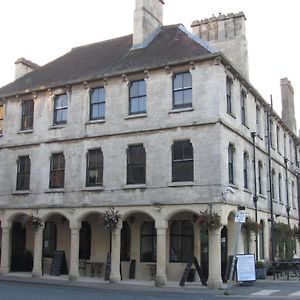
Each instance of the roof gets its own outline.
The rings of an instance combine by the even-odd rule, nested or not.
[[[214,51],[203,41],[187,32],[183,26],[179,24],[176,25],[164,26],[150,44],[146,48],[132,50],[132,44],[133,36],[129,35],[97,43],[74,48],[69,52],[53,61],[29,73],[0,89],[0,98],[7,97],[19,94],[52,88],[60,86],[98,79],[140,70],[143,70],[194,59],[210,54]]]

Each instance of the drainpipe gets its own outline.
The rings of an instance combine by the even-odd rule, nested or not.
[[[257,189],[257,182],[256,163],[256,148],[255,144],[256,132],[251,132],[252,141],[253,149],[253,165],[254,183],[254,194],[253,198],[255,209],[255,221],[257,225],[258,223],[258,213],[257,204],[258,200]],[[256,262],[258,259],[258,232],[256,229],[255,233],[255,237],[256,253]]]
[[[271,147],[270,126],[272,107],[272,95],[271,97],[271,106],[268,108],[267,113],[267,130],[268,150],[268,166],[269,186],[270,207],[270,219],[269,219],[271,226],[271,232],[270,237],[271,235],[271,261],[273,262],[275,259],[275,243],[274,224],[274,220],[273,203],[273,199],[272,178],[272,170],[271,151]]]
[[[288,225],[290,225],[290,208],[289,197],[288,176],[288,170],[287,163],[288,161],[286,157],[284,158],[285,168],[286,185],[286,191],[287,207],[286,206],[287,217]]]

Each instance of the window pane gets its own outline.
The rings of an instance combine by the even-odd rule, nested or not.
[[[193,159],[193,148],[191,143],[189,142],[184,142],[184,158],[187,159]]]
[[[67,107],[68,106],[68,102],[67,95],[65,94],[63,95],[62,96],[62,107]]]
[[[193,234],[193,226],[191,222],[189,221],[182,221],[182,230],[183,234]]]
[[[105,102],[104,104],[103,102],[99,104],[98,111],[98,116],[102,118],[104,118],[105,114]]]
[[[174,83],[174,87],[175,91],[177,89],[181,89],[183,87],[182,84],[182,80],[183,82],[182,78],[182,74],[176,74],[174,78],[173,85]]]
[[[146,94],[146,84],[144,80],[140,81],[139,82],[139,96],[147,95]]]
[[[65,109],[61,111],[61,121],[64,122],[67,120],[67,110]]]
[[[183,91],[175,91],[174,94],[174,104],[175,106],[179,106],[183,104]]]
[[[137,81],[133,82],[132,82],[130,90],[130,97],[138,97],[139,95],[139,85]]]
[[[137,113],[139,110],[138,102],[138,98],[132,98],[131,101],[130,108],[130,112],[133,113]]]
[[[188,90],[184,90],[183,95],[184,102],[185,104],[192,103],[192,89],[186,89]]]
[[[146,112],[146,97],[140,97],[139,100],[139,112]]]
[[[183,78],[183,84],[185,88],[193,86],[192,85],[192,78],[191,73],[184,73]]]
[[[193,161],[187,161],[183,162],[176,162],[173,164],[174,172],[174,180],[177,181],[193,181]]]
[[[184,153],[183,148],[184,150],[184,144],[183,146],[182,142],[175,142],[173,146],[173,159],[176,160],[182,160],[184,157]]]

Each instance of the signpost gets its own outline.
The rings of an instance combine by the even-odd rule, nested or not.
[[[232,285],[232,279],[234,272],[235,267],[237,263],[237,255],[236,257],[238,247],[239,239],[240,234],[241,230],[242,223],[245,223],[246,219],[246,214],[243,212],[239,211],[235,216],[235,220],[236,226],[235,239],[233,253],[233,257],[230,272],[228,283],[228,289],[231,289]]]

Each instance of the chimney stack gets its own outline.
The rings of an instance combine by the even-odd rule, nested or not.
[[[297,127],[295,115],[294,100],[294,90],[292,86],[290,81],[285,77],[286,78],[282,78],[280,82],[281,86],[281,90],[282,110],[282,119],[287,126],[291,131],[297,135]]]
[[[36,69],[40,67],[36,64],[22,57],[23,58],[19,58],[15,63],[15,80]]]
[[[134,22],[133,45],[133,49],[146,47],[153,39],[159,31],[159,30],[163,25],[163,10],[164,0],[136,0],[136,6],[134,14]]]
[[[214,16],[208,19],[194,21],[191,26],[192,28],[193,34],[208,42],[209,46],[216,50],[224,53],[237,67],[246,78],[250,78],[249,77],[248,52],[245,25],[246,18],[243,12],[236,13],[238,14],[230,13],[226,15],[219,14],[219,17]]]

